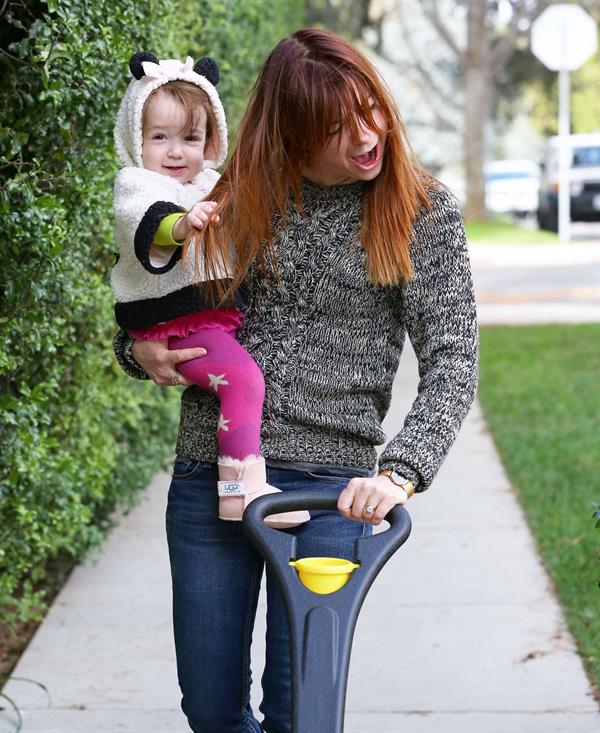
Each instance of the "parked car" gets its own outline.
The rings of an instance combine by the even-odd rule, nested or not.
[[[535,214],[538,208],[540,177],[540,166],[533,161],[525,159],[514,159],[512,160],[499,160],[488,163],[485,167],[485,193],[486,207],[490,213],[511,214],[518,216],[525,216]]]
[[[463,177],[451,169],[444,169],[436,176],[452,193],[457,199],[461,207],[466,203],[466,184]]]
[[[569,175],[571,221],[600,221],[600,132],[568,135],[569,157],[570,162]],[[558,231],[558,223],[559,137],[555,136],[549,139],[542,174],[537,220],[540,228],[551,231]]]

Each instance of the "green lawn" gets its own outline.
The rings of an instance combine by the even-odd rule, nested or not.
[[[485,221],[469,221],[465,225],[468,240],[472,243],[510,243],[519,244],[542,243],[558,243],[558,237],[555,233],[539,230],[530,231],[522,228],[505,218],[492,218]]]
[[[523,506],[536,539],[539,551],[552,578],[589,673],[600,689],[600,565],[599,560],[600,530],[594,527],[594,503],[600,500],[600,324],[572,326],[544,326],[513,328],[483,328],[481,335],[481,369],[480,400],[502,459]]]

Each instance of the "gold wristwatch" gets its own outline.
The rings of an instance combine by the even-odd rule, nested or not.
[[[395,471],[390,469],[381,471],[379,475],[384,475],[388,477],[393,484],[404,490],[409,499],[415,492],[415,488],[413,482]]]

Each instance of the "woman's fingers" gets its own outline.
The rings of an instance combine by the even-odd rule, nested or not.
[[[379,502],[373,512],[373,513],[365,515],[365,520],[375,525],[379,525],[385,517],[398,502],[393,499],[388,498],[380,501]]]
[[[200,358],[206,355],[206,350],[200,347],[176,350],[169,350],[166,339],[152,341],[136,340],[132,346],[132,353],[135,359],[155,383],[161,387],[182,385],[187,386],[192,383],[177,372],[176,365],[181,362],[196,358]]]
[[[206,350],[201,347],[194,347],[185,349],[173,350],[169,352],[173,357],[172,365],[173,371],[171,380],[171,384],[175,386],[189,386],[194,383],[188,379],[177,371],[177,365],[190,360],[206,356]]]
[[[343,516],[356,521],[368,522],[375,525],[379,524],[394,506],[405,503],[407,499],[406,493],[391,483],[387,477],[376,476],[374,477],[352,479],[347,486],[341,493],[338,500],[338,509]]]
[[[341,493],[338,499],[338,509],[343,516],[358,521],[363,521],[363,512],[370,489],[369,484],[370,479],[360,478],[355,478],[350,480],[347,486]]]
[[[374,492],[374,487],[372,484],[372,479],[369,478],[365,479],[355,479],[357,482],[357,487],[351,511],[351,518],[360,521],[364,521],[366,517],[369,517],[369,513],[366,510],[367,506],[373,506],[368,504],[369,498]]]
[[[169,382],[169,373],[171,369],[166,360],[169,360],[169,352],[166,339],[153,341],[147,340],[135,340],[131,349],[133,357],[156,384],[160,386],[166,386]]]
[[[173,364],[178,364],[189,360],[206,356],[206,350],[201,347],[195,347],[191,348],[184,348],[177,350],[172,350],[169,352],[172,356]]]
[[[352,485],[353,478],[339,495],[337,506],[339,512],[345,517],[350,518],[351,509],[354,499],[354,491]]]

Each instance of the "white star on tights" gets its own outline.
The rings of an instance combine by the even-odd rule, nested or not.
[[[227,423],[231,422],[231,419],[225,419],[223,415],[219,415],[218,429],[224,430],[225,431],[229,431],[229,429]]]
[[[216,394],[218,391],[218,387],[221,385],[229,385],[228,381],[224,379],[225,373],[221,375],[215,375],[210,373],[206,373],[210,380],[209,388],[213,388]]]

